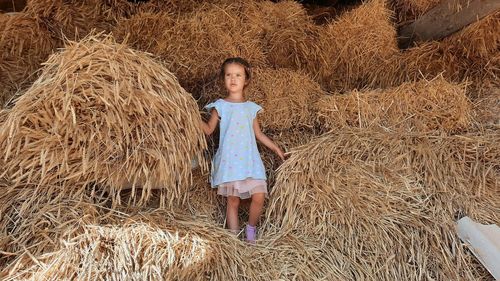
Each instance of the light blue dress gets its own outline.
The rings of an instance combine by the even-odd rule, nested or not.
[[[255,103],[250,101],[238,103],[229,102],[219,98],[218,100],[205,106],[206,109],[215,108],[220,116],[220,134],[219,147],[212,161],[211,180],[211,186],[215,188],[221,184],[236,181],[250,179],[255,179],[266,180],[265,169],[259,153],[253,128],[253,122],[257,114],[262,108]]]

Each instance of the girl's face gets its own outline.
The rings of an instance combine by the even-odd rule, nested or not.
[[[235,93],[242,92],[247,83],[246,78],[245,71],[244,67],[235,63],[231,63],[225,66],[224,82],[225,86],[229,93]]]

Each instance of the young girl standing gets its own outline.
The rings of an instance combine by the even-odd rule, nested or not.
[[[219,147],[212,162],[211,184],[213,188],[218,188],[218,194],[227,197],[227,205],[226,218],[229,229],[234,233],[239,233],[238,210],[241,199],[251,198],[249,220],[246,229],[246,240],[251,243],[255,243],[256,235],[256,225],[262,213],[265,198],[267,194],[267,188],[265,170],[255,141],[258,140],[273,151],[284,161],[284,152],[269,138],[261,130],[257,118],[257,114],[262,108],[258,105],[245,99],[244,91],[251,78],[251,69],[249,63],[243,59],[238,57],[226,59],[221,67],[220,76],[224,83],[227,93],[227,97],[209,104],[204,108],[211,109],[211,116],[208,123],[202,122],[203,131],[207,135],[212,134],[220,119],[220,138]]]

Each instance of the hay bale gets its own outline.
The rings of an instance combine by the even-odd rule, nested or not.
[[[248,87],[245,91],[245,95],[248,100],[255,102],[263,107],[263,111],[258,116],[259,121],[264,130],[284,131],[296,128],[313,127],[314,123],[314,102],[318,100],[321,96],[325,94],[320,85],[304,72],[287,69],[259,68],[253,68],[253,77]],[[208,84],[200,100],[202,104],[225,96],[222,83],[217,79]]]
[[[28,0],[26,5],[25,12],[36,19],[39,22],[45,24],[48,28],[56,37],[65,38],[72,40],[77,40],[89,34],[93,28],[99,31],[106,31],[110,29],[111,24],[108,20],[106,12],[109,8],[105,1],[93,0]]]
[[[450,36],[440,41],[435,41],[422,43],[404,52],[402,59],[409,80],[422,77],[427,78],[434,77],[441,73],[447,80],[460,82],[466,80],[474,82],[473,87],[484,87],[488,85],[498,85],[498,78],[500,75],[500,56],[498,50],[500,43],[500,12],[496,12],[467,27],[460,32]]]
[[[38,187],[39,196],[33,196],[35,186],[15,186],[5,181],[0,181],[0,187],[2,191],[0,195],[0,244],[2,251],[0,255],[0,272],[5,267],[15,271],[25,260],[29,260],[34,256],[57,249],[60,239],[69,239],[83,232],[83,225],[97,223],[99,219],[97,206],[89,194],[81,191],[74,193],[61,193],[57,189],[48,187]]]
[[[313,75],[317,72],[319,67],[324,61],[319,57],[321,54],[318,42],[320,27],[315,25],[302,4],[295,1],[288,0],[275,3],[268,1],[252,4],[248,4],[245,9],[246,24],[258,30],[263,41],[263,47],[266,52],[267,59],[271,66],[278,68],[302,69],[307,70]]]
[[[166,63],[168,68],[177,76],[182,86],[191,92],[197,92],[205,82],[209,81],[216,76],[220,65],[227,57],[240,56],[245,58],[254,66],[264,65],[266,61],[257,32],[248,28],[242,21],[242,4],[235,3],[222,5],[207,4],[187,15],[175,17],[175,22],[172,28],[166,29],[160,37],[154,32],[140,38],[144,43],[135,43],[139,46],[147,45],[149,51],[163,59]],[[134,26],[124,22],[123,24],[119,24],[115,33],[120,34],[135,33],[134,29],[127,30]],[[141,21],[142,15],[138,15],[139,19],[131,18],[133,22]],[[159,15],[157,20],[161,22],[165,18]],[[147,37],[150,35],[156,38]]]
[[[400,80],[398,55],[399,51],[396,38],[396,31],[390,20],[392,15],[384,0],[372,0],[343,14],[336,20],[326,25],[320,33],[320,46],[325,63],[319,71],[319,79],[324,87],[330,90],[349,90],[354,88],[375,87],[384,87],[397,84]]]
[[[425,132],[439,130],[446,132],[455,132],[466,128],[471,124],[472,107],[466,95],[466,84],[453,84],[448,82],[441,77],[437,77],[431,81],[407,82],[397,87],[381,90],[351,91],[344,95],[329,95],[322,98],[316,103],[318,124],[326,131],[348,126],[364,128],[373,127],[380,127],[390,130],[404,129],[410,131]]]
[[[63,243],[60,250],[42,256],[38,264],[32,263],[32,267],[17,274],[25,278],[64,279],[73,276],[80,280],[94,279],[109,280],[143,280],[146,276],[155,280],[272,280],[271,272],[266,272],[262,258],[254,260],[245,259],[246,246],[227,231],[211,224],[196,221],[190,216],[174,215],[161,211],[141,212],[134,216],[126,216],[109,225],[86,225],[84,233]]]
[[[192,158],[198,157],[201,167],[207,167],[201,151],[207,146],[199,124],[200,117],[196,103],[192,97],[181,88],[176,79],[165,67],[146,54],[116,43],[110,36],[102,38],[90,37],[77,43],[71,43],[59,53],[54,55],[47,61],[40,77],[24,94],[10,111],[5,122],[0,129],[0,148],[4,151],[5,173],[15,182],[33,183],[41,185],[59,185],[61,190],[76,189],[89,184],[96,184],[106,187],[115,199],[119,199],[120,190],[131,187],[133,196],[139,198],[139,204],[149,197],[151,189],[160,187],[165,203],[182,202],[186,196],[182,190],[190,184]],[[143,191],[136,191],[139,186]]]
[[[0,14],[0,108],[14,95],[16,91],[23,88],[36,78],[34,72],[40,68],[40,64],[45,61],[55,48],[57,43],[54,39],[51,38],[50,34],[44,27],[39,25],[32,17],[21,13],[13,14]]]
[[[478,278],[485,273],[469,266],[474,257],[469,254],[455,235],[454,224],[456,216],[469,215],[487,223],[498,223],[500,218],[494,206],[498,206],[498,182],[500,162],[500,151],[497,144],[500,139],[498,134],[444,137],[391,134],[369,130],[355,130],[350,129],[331,132],[297,149],[287,161],[281,166],[266,215],[266,227],[278,227],[304,235],[313,235],[323,239],[324,246],[341,252],[354,265],[342,269],[347,279],[421,279],[422,274],[437,279]]]

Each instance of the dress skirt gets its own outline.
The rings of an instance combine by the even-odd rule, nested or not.
[[[258,193],[265,193],[266,197],[268,196],[267,185],[266,181],[259,179],[248,178],[246,179],[223,183],[218,186],[218,194],[224,196],[234,196],[238,197],[242,199],[246,199],[251,198],[252,195]]]

